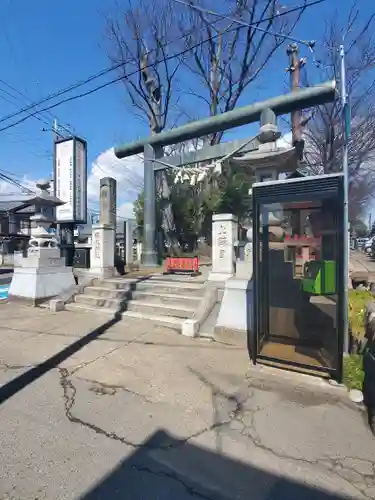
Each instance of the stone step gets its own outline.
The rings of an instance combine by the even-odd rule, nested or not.
[[[134,287],[138,291],[150,291],[153,293],[161,293],[165,294],[182,295],[194,294],[196,296],[202,296],[205,289],[204,284],[188,283],[184,282],[162,281],[150,280],[138,282]]]
[[[75,303],[83,304],[91,306],[97,308],[104,308],[109,309],[115,312],[119,310],[124,302],[127,301],[120,298],[115,298],[101,297],[89,295],[85,293],[86,294],[79,294],[74,297]]]
[[[96,313],[108,315],[113,317],[115,312],[117,311],[103,307],[101,307],[91,306],[87,304],[72,302],[73,303],[69,303],[65,304],[65,309],[69,311],[83,313]]]
[[[131,295],[131,291],[127,289],[115,288],[100,286],[87,286],[84,290],[84,294],[88,295],[102,298],[117,299],[125,299]]]
[[[127,311],[120,314],[125,321],[131,319],[137,321],[137,320],[148,321],[154,324],[177,330],[180,333],[182,329],[183,319],[170,316],[160,316],[153,314],[149,314],[133,311]],[[100,308],[78,303],[69,303],[64,306],[66,310],[82,314],[90,314],[97,313],[109,318],[114,317],[114,310],[102,307]]]
[[[150,302],[138,300],[132,300],[127,303],[126,311],[136,312],[161,316],[170,316],[180,318],[191,318],[193,314],[197,307],[192,306],[182,305],[176,305]]]
[[[131,292],[131,297],[134,301],[139,299],[151,303],[175,304],[180,305],[182,302],[186,304],[195,308],[197,307],[202,298],[201,296],[191,295],[175,294],[165,293],[157,290],[153,291],[149,290],[139,290],[135,289],[137,290]]]
[[[206,279],[202,276],[198,277],[189,275],[179,274],[167,274],[165,275],[159,274],[155,275],[147,276],[147,281],[171,282],[180,283],[205,284]],[[135,279],[137,278],[132,278]]]
[[[120,289],[121,290],[130,290],[132,285],[133,280],[127,280],[119,278],[102,279],[96,278],[93,283],[93,286],[103,288],[108,288],[116,290]]]
[[[128,310],[121,314],[124,319],[131,318],[137,320],[151,321],[151,323],[175,329],[181,332],[182,329],[183,319],[177,317],[152,314]]]

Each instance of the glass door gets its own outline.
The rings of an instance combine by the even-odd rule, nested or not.
[[[339,208],[334,199],[312,200],[305,201],[287,201],[259,204],[255,211],[254,260],[254,279],[255,283],[254,298],[254,321],[255,337],[253,343],[253,360],[267,360],[320,371],[335,372],[340,365],[339,356],[338,314],[340,278],[340,266],[339,261],[340,239]]]

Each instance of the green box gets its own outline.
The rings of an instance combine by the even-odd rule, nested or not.
[[[313,295],[327,295],[336,293],[336,261],[324,260],[322,261],[312,261],[305,263],[304,270],[304,276],[302,280],[302,287],[303,291]]]

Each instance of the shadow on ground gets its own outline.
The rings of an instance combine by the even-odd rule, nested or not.
[[[118,311],[114,312],[113,317],[81,338],[71,344],[64,349],[49,358],[43,362],[23,373],[0,388],[0,405],[22,390],[45,374],[59,365],[81,349],[95,340],[99,339],[106,331],[122,319],[122,314],[126,309],[127,305],[125,301],[120,307]],[[135,280],[133,286],[137,283],[151,278],[142,276]]]
[[[90,490],[80,497],[80,500],[123,499],[142,500],[185,500],[196,498],[211,500],[249,500],[345,500],[341,496],[320,490],[306,484],[302,484],[229,458],[204,448],[174,438],[162,430],[157,432],[129,457],[123,461],[112,471]]]
[[[97,339],[107,331],[112,326],[121,320],[121,313],[115,313],[114,317],[102,325],[90,332],[86,335],[49,358],[45,361],[28,370],[10,381],[0,388],[0,405],[25,388],[30,384],[34,382],[51,370],[55,368],[71,356],[93,341]]]

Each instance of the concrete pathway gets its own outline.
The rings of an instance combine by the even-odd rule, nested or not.
[[[277,500],[375,498],[375,440],[365,424],[364,415],[350,403],[344,391],[315,379],[266,368],[251,368],[245,349],[202,340],[185,338],[172,331],[141,322],[109,320],[100,314],[54,313],[4,303],[0,308],[0,500],[83,499],[179,500],[192,499],[222,500],[226,499]]]
[[[360,280],[361,279],[366,279],[370,283],[375,282],[375,263],[374,259],[366,255],[361,251],[351,251],[349,261],[349,268],[350,276],[354,279]]]

